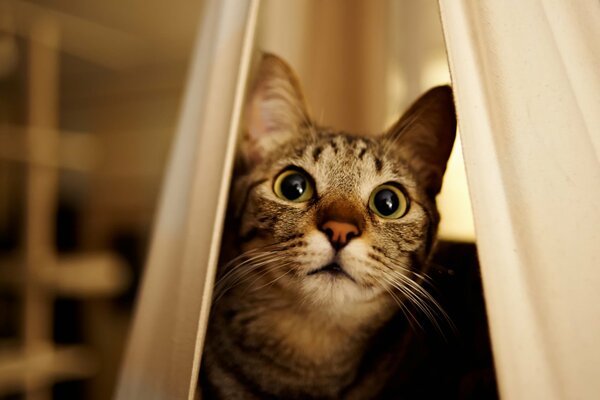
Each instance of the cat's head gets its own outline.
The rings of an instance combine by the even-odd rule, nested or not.
[[[264,55],[250,91],[243,123],[243,137],[240,150],[246,173],[236,181],[234,195],[239,221],[239,241],[245,254],[236,268],[246,269],[248,276],[256,275],[261,284],[276,286],[300,298],[307,304],[349,306],[385,297],[409,297],[432,247],[439,219],[435,202],[455,136],[456,122],[451,90],[448,86],[434,88],[421,97],[388,131],[378,136],[364,137],[317,126],[309,116],[299,84],[291,69],[275,55]]]

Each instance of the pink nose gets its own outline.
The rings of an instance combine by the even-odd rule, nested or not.
[[[320,230],[324,232],[335,249],[338,250],[344,247],[351,239],[360,235],[360,231],[356,225],[350,223],[331,220],[326,222],[321,226]]]

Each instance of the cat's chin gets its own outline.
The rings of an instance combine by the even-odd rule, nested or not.
[[[371,303],[374,298],[378,297],[378,294],[358,284],[354,278],[342,267],[339,264],[331,263],[308,273],[303,280],[301,286],[301,291],[306,303],[319,307],[327,307],[333,310],[339,311],[345,309],[350,310],[358,305],[363,304]]]
[[[310,276],[319,274],[324,275],[329,275],[333,279],[337,278],[344,279],[349,279],[356,284],[356,280],[348,273],[346,269],[341,266],[338,262],[332,262],[322,267],[316,269],[308,273],[307,275]]]

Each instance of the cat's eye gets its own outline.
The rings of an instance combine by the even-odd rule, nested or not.
[[[310,200],[313,195],[313,187],[311,179],[304,173],[295,169],[288,169],[279,174],[275,180],[273,189],[276,195],[282,199],[293,202],[304,202]]]
[[[405,215],[408,210],[408,199],[401,189],[393,184],[384,184],[377,187],[371,194],[369,201],[369,207],[374,213],[383,218],[390,219],[396,219]]]

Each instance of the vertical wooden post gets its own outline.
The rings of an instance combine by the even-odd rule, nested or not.
[[[27,189],[25,215],[26,220],[25,239],[25,267],[26,275],[25,284],[23,332],[25,356],[30,357],[51,345],[52,337],[52,294],[39,282],[44,269],[55,265],[54,232],[54,217],[56,209],[57,179],[57,170],[32,163],[28,166],[26,185]],[[57,50],[59,37],[58,28],[51,20],[41,19],[32,24],[29,45],[28,129],[27,134],[28,149],[34,159],[44,159],[55,160],[57,156],[58,137],[56,128],[57,122],[58,58]],[[37,387],[33,374],[26,377],[26,400],[38,400],[48,398],[47,389]]]

